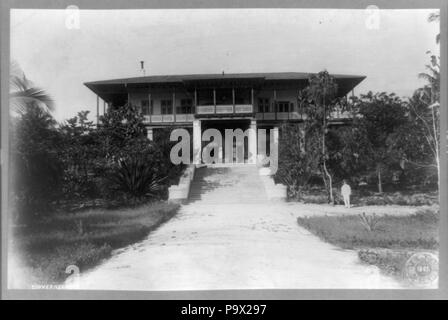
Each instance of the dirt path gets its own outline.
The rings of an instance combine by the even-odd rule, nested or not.
[[[98,267],[81,275],[78,281],[68,284],[66,288],[124,290],[190,290],[279,288],[299,289],[312,288],[400,288],[399,284],[392,279],[381,275],[376,267],[361,265],[354,251],[342,250],[324,242],[297,225],[296,216],[308,212],[325,212],[314,207],[297,204],[270,203],[234,204],[203,204],[199,201],[182,207],[178,215],[149,236],[146,240],[116,252],[113,257]]]

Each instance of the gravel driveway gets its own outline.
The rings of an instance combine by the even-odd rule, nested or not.
[[[274,289],[354,288],[400,288],[399,284],[391,278],[381,275],[376,267],[363,265],[359,261],[355,251],[341,249],[322,241],[297,225],[296,216],[324,211],[325,207],[311,206],[296,204],[263,202],[247,204],[215,204],[197,202],[182,206],[177,216],[149,235],[144,241],[115,252],[114,256],[96,268],[81,274],[78,280],[67,284],[66,288],[124,290],[180,290],[251,289],[265,288]]]

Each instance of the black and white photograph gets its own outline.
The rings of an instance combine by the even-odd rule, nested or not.
[[[446,185],[446,102],[441,80],[446,61],[441,60],[441,7],[386,8],[373,4],[351,8],[250,8],[84,8],[76,4],[49,8],[12,8],[9,12],[9,75],[2,74],[2,80],[9,78],[7,106],[3,106],[2,131],[7,133],[7,146],[2,145],[3,221],[6,277],[5,290],[47,290],[61,295],[78,291],[158,292],[235,290],[372,289],[425,292],[440,289],[439,269],[441,220],[442,182]]]

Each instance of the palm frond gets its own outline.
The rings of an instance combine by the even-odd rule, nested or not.
[[[440,74],[437,65],[431,66],[433,65],[425,65],[426,68],[430,73],[433,77],[437,78]]]
[[[419,73],[418,76],[420,78],[428,81],[429,83],[433,83],[433,81],[437,80],[432,76],[426,73]]]
[[[15,107],[15,111],[20,112],[24,112],[28,104],[35,103],[41,107],[46,111],[50,112],[54,111],[54,102],[50,95],[48,95],[42,88],[32,87],[34,88],[29,88],[25,90],[22,90],[10,93],[10,101],[13,105]]]
[[[11,76],[10,79],[10,92],[18,91],[22,91],[27,89],[29,87],[26,82],[22,80],[24,79],[15,76]]]
[[[434,13],[431,13],[428,17],[428,22],[440,21],[438,20],[440,20],[440,13],[432,12]]]
[[[10,76],[13,77],[23,78],[24,74],[21,68],[17,62],[15,61],[11,61],[10,66]]]
[[[12,61],[10,65],[10,77],[9,81],[10,85],[10,102],[12,111],[19,113],[24,113],[30,105],[36,105],[45,112],[50,112],[54,111],[54,102],[50,95],[46,93],[43,89],[34,86],[32,82],[28,80],[17,62]]]

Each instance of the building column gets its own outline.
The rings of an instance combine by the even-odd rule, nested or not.
[[[270,156],[272,162],[273,157],[276,157],[278,162],[278,156],[279,138],[279,127],[274,127],[273,130],[273,138],[271,142],[270,143]]]
[[[251,120],[250,123],[249,131],[248,144],[248,163],[251,164],[256,164],[257,158],[257,121],[255,120]]]
[[[202,142],[201,135],[201,120],[194,120],[193,123],[193,163],[197,165],[201,163],[201,151],[202,153],[201,146]]]
[[[147,136],[148,140],[153,141],[153,128],[147,128]]]
[[[279,133],[279,127],[275,127],[273,128],[274,132],[273,130],[274,134],[273,135],[274,139],[274,143],[277,143],[278,145]]]

